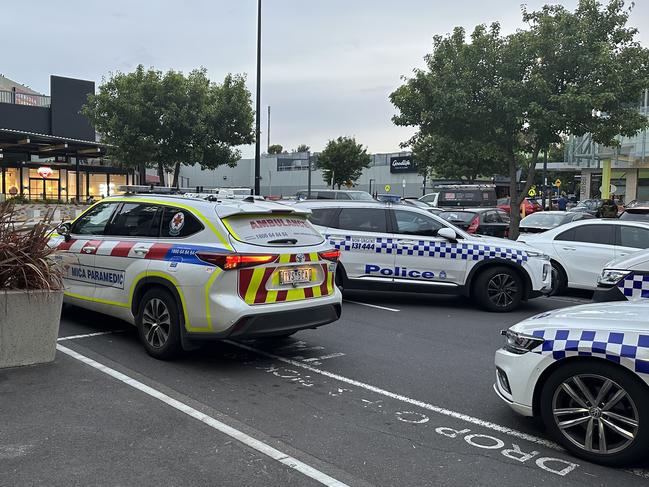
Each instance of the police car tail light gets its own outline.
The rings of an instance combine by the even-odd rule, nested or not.
[[[467,232],[472,234],[476,232],[479,226],[479,217],[477,214],[471,221],[469,227],[467,228]]]
[[[196,255],[200,260],[219,267],[225,270],[232,270],[236,269],[256,266],[271,263],[277,260],[278,255],[274,254],[224,254],[205,252],[199,252]]]
[[[339,259],[341,254],[340,250],[335,249],[333,250],[326,251],[318,253],[321,259],[337,262]]]

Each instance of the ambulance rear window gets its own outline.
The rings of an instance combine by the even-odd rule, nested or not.
[[[239,241],[255,245],[272,246],[278,246],[289,245],[293,246],[316,245],[322,243],[324,239],[305,217],[301,215],[247,214],[235,215],[223,219],[224,224],[234,238]]]

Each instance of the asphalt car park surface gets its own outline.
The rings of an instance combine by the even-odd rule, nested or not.
[[[493,394],[493,353],[503,343],[498,331],[524,318],[542,311],[586,302],[587,295],[535,299],[510,314],[485,313],[465,298],[415,294],[347,292],[341,321],[318,329],[300,332],[288,339],[211,343],[172,362],[157,361],[144,353],[134,329],[116,319],[71,307],[62,316],[60,350],[53,365],[5,371],[0,374],[0,408],[11,421],[0,433],[0,485],[284,485],[583,485],[646,485],[649,475],[642,467],[634,471],[601,467],[576,459],[558,448],[535,421],[516,416]],[[273,448],[285,455],[271,458],[261,445]]]

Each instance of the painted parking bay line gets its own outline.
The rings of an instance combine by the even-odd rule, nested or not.
[[[563,448],[554,442],[501,425],[462,413],[428,403],[380,388],[376,386],[320,369],[302,361],[297,361],[270,353],[245,344],[225,339],[224,342],[269,358],[283,362],[338,381],[364,389],[389,398],[409,404],[443,415],[455,418],[485,428],[556,450],[563,452]]]
[[[92,337],[101,336],[110,334],[121,333],[128,331],[129,330],[114,330],[116,331],[111,331],[99,332],[84,334],[75,335],[62,337],[57,338],[57,342],[62,341],[73,340]]]
[[[286,454],[267,444],[208,415],[201,412],[192,407],[165,394],[131,377],[96,361],[64,346],[57,344],[57,350],[116,379],[121,382],[150,396],[232,438],[282,464],[303,474],[328,487],[347,487],[349,486],[299,460]]]
[[[381,306],[368,303],[360,302],[352,300],[344,299],[344,302],[347,302],[355,304],[374,308],[393,312],[399,312],[400,310],[398,309]]]

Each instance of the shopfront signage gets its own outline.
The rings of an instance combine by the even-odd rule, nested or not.
[[[398,156],[390,158],[390,173],[416,173],[417,169],[415,164],[411,156]]]
[[[42,166],[37,169],[37,173],[43,178],[45,179],[52,175],[53,171],[51,167],[46,166]]]

